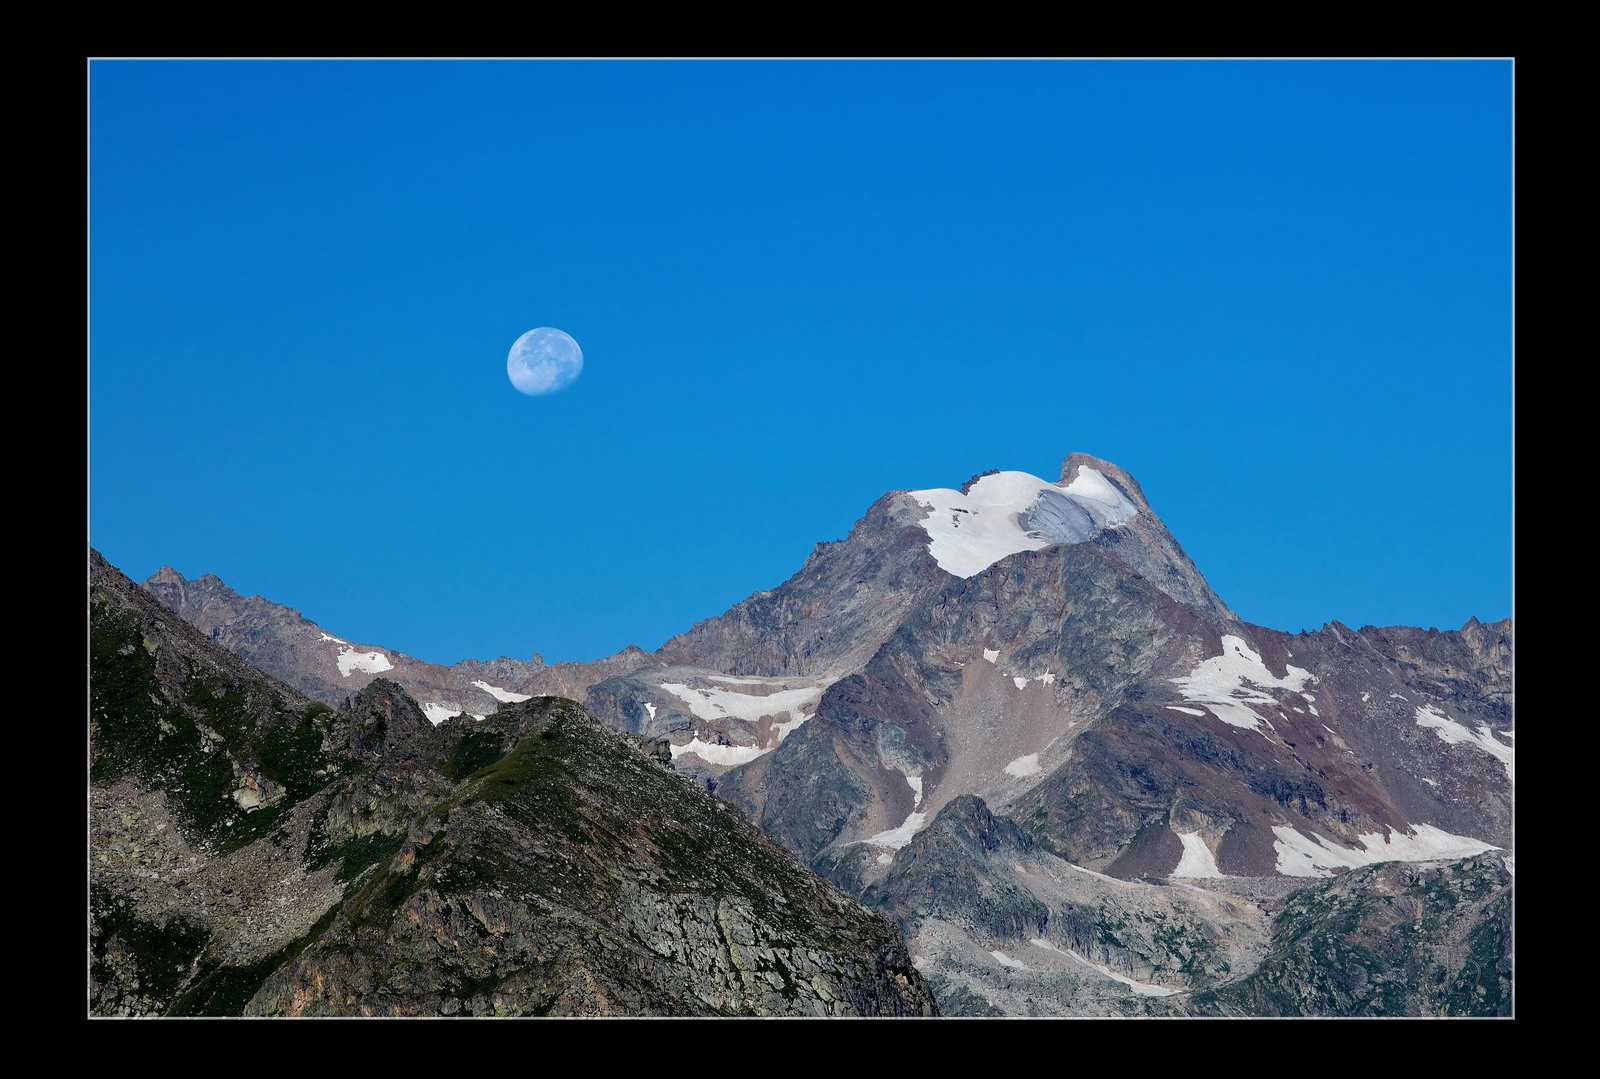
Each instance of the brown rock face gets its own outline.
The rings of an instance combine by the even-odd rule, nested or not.
[[[662,662],[707,668],[735,675],[765,676],[804,675],[831,678],[860,667],[920,600],[948,583],[948,577],[927,554],[927,536],[915,523],[927,514],[898,491],[881,497],[853,527],[845,540],[818,544],[799,571],[776,589],[756,594],[722,614],[668,640],[655,654]]]
[[[1291,636],[1177,601],[1121,560],[1124,544],[1089,542],[1016,554],[916,607],[861,672],[829,687],[814,718],[770,755],[723,775],[717,790],[829,878],[896,911],[946,1006],[967,1009],[1035,1007],[1043,1014],[1124,1014],[1145,996],[1227,984],[1258,961],[1275,897],[1313,878],[1386,857],[1423,861],[1511,845],[1510,622],[1449,632],[1339,627]],[[924,844],[923,829],[973,795],[1035,847],[1003,857],[974,844]],[[1029,948],[1056,947],[1141,984],[1109,996],[1054,953],[1018,957],[1002,930],[1020,919],[1037,927]],[[1251,905],[1218,922],[1192,903],[1198,889],[1218,912],[1246,896]],[[1182,933],[1135,934],[1143,918],[1184,926]],[[1130,909],[1118,880],[1140,883],[1139,904]]]

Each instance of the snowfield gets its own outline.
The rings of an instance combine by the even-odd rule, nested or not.
[[[1502,762],[1507,771],[1508,777],[1514,781],[1514,750],[1497,740],[1488,726],[1480,725],[1476,734],[1464,725],[1440,713],[1432,707],[1416,707],[1416,721],[1419,726],[1431,729],[1443,741],[1451,745],[1468,744],[1476,746]],[[1500,732],[1505,736],[1510,736],[1508,732]]]
[[[1273,675],[1244,639],[1225,634],[1221,639],[1223,654],[1203,661],[1187,676],[1171,680],[1180,690],[1185,700],[1204,705],[1219,719],[1231,725],[1248,729],[1260,729],[1264,718],[1249,706],[1255,704],[1276,705],[1276,699],[1263,690],[1272,688],[1285,689],[1305,697],[1304,687],[1317,679],[1308,671],[1289,664],[1282,679]]]
[[[1008,555],[1027,550],[1037,550],[1057,544],[1083,542],[1102,529],[1123,523],[1138,513],[1136,507],[1097,470],[1081,466],[1075,479],[1064,488],[1024,472],[1004,471],[979,478],[966,493],[950,489],[929,489],[909,492],[914,501],[932,511],[920,524],[930,537],[929,551],[942,569],[958,577],[972,577]]]
[[[675,759],[680,755],[692,753],[708,763],[724,765],[737,765],[753,760],[776,747],[763,748],[759,746],[724,745],[704,742],[697,733],[691,741],[682,745],[670,745],[671,756]]]
[[[900,849],[909,844],[914,836],[926,824],[926,813],[913,811],[899,827],[875,834],[862,842],[894,850]]]
[[[427,703],[422,705],[424,714],[431,724],[436,726],[450,718],[462,714],[461,709],[451,709],[444,705],[436,703]]]
[[[1361,834],[1357,838],[1363,849],[1346,848],[1305,834],[1291,827],[1273,826],[1278,872],[1286,876],[1301,877],[1329,877],[1335,868],[1351,868],[1387,861],[1417,861],[1450,860],[1468,857],[1498,848],[1481,840],[1453,835],[1433,826],[1424,824],[1412,826],[1412,834],[1398,832]]]
[[[393,665],[389,658],[379,651],[365,652],[356,652],[352,647],[343,647],[337,658],[337,664],[342,677],[348,677],[354,671],[376,674],[392,669]]]
[[[709,720],[717,720],[732,717],[755,723],[763,716],[789,714],[794,717],[801,710],[816,703],[823,692],[821,686],[791,690],[783,689],[764,696],[719,689],[695,688],[676,683],[662,683],[661,688],[682,700],[696,717]]]
[[[1038,753],[1031,753],[1015,759],[1005,766],[1004,773],[1019,779],[1038,774],[1041,770]]]
[[[1042,938],[1031,938],[1029,943],[1033,945],[1068,957],[1095,970],[1106,977],[1127,986],[1137,995],[1154,996],[1165,996],[1174,995],[1183,991],[1148,983],[1139,982],[1125,975],[1116,972],[1101,964],[1090,961],[1071,949],[1064,949]]]
[[[504,703],[517,703],[532,699],[530,695],[520,694],[497,687],[480,680],[473,680],[471,684],[487,693],[496,699]]]
[[[1171,875],[1172,877],[1205,878],[1219,878],[1224,876],[1217,866],[1214,855],[1198,832],[1192,833],[1180,833],[1173,830],[1183,845],[1183,852],[1178,865]]]
[[[670,747],[674,757],[690,752],[709,763],[724,765],[742,764],[773,750],[791,733],[810,719],[825,687],[817,686],[788,689],[785,680],[708,676],[708,680],[734,685],[765,686],[774,691],[764,695],[714,688],[693,687],[683,683],[662,683],[660,688],[681,700],[697,719],[715,723],[732,718],[757,725],[763,717],[772,717],[770,745],[726,745],[705,741],[697,731],[690,742]],[[656,714],[655,705],[645,704],[653,720]]]

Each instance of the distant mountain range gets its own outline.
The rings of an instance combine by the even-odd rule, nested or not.
[[[1208,585],[1126,472],[1107,462],[1073,453],[1054,482],[1016,472],[985,472],[957,489],[890,492],[875,502],[843,541],[819,544],[794,577],[673,638],[652,654],[633,648],[590,664],[506,660],[434,666],[374,644],[345,641],[286,607],[163,568],[143,587],[209,641],[345,716],[404,692],[439,730],[494,730],[566,696],[726,801],[816,873],[897,922],[944,1015],[1510,1015],[1513,745],[1512,622],[1469,622],[1458,631],[1328,626],[1293,635],[1241,622]]]

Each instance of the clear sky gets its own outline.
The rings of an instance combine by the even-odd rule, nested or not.
[[[646,648],[791,575],[818,541],[842,538],[875,498],[891,489],[952,487],[992,467],[1056,478],[1063,455],[1083,450],[1125,467],[1219,594],[1246,620],[1293,631],[1327,623],[1454,627],[1511,614],[1511,63],[1503,61],[1293,62],[94,62],[90,63],[90,542],[136,580],[167,564],[294,607],[340,636],[442,662],[499,656],[592,659],[633,643]],[[571,333],[585,353],[581,378],[550,396],[522,396],[507,379],[506,354],[521,333],[545,325]]]

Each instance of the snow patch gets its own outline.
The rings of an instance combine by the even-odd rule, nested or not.
[[[1089,876],[1094,877],[1108,884],[1125,889],[1136,889],[1142,886],[1130,881],[1126,881],[1113,877],[1070,863],[1066,863],[1069,868]]]
[[[1172,705],[1167,705],[1168,709],[1191,715],[1202,716],[1206,714],[1204,710]]]
[[[644,702],[644,706],[651,721],[655,720],[656,710],[656,706],[650,702]]]
[[[1063,489],[1069,497],[1081,502],[1086,501],[1094,505],[1085,507],[1095,516],[1102,517],[1107,524],[1119,523],[1136,515],[1137,509],[1127,497],[1099,472],[1091,467],[1080,467],[1077,476]]]
[[[1061,948],[1042,938],[1031,938],[1029,944],[1061,954],[1097,971],[1105,976],[1130,987],[1136,994],[1150,996],[1168,996],[1177,994],[1183,991],[1147,983],[1143,983],[1111,970],[1107,967],[1089,960],[1068,949]]]
[[[1181,689],[1185,700],[1205,705],[1219,719],[1233,726],[1259,730],[1264,717],[1248,706],[1254,704],[1277,704],[1276,699],[1264,691],[1275,687],[1301,694],[1307,683],[1317,680],[1309,671],[1288,664],[1283,679],[1273,675],[1244,639],[1226,634],[1221,640],[1223,652],[1220,656],[1204,660],[1186,677],[1170,680]]]
[[[350,643],[334,636],[330,635],[325,632],[321,632],[319,639],[319,641],[329,641],[341,644],[347,644]]]
[[[1423,783],[1436,787],[1439,785],[1436,781],[1425,777],[1419,777]]]
[[[691,751],[708,762],[720,764],[737,764],[746,762],[773,750],[792,732],[812,717],[812,709],[822,694],[823,687],[784,689],[764,696],[713,688],[697,688],[678,683],[663,683],[661,688],[683,701],[697,718],[713,722],[736,718],[753,724],[765,717],[789,716],[785,721],[772,723],[771,745],[731,746],[706,742],[697,734],[688,744],[672,746],[673,757]],[[772,685],[768,680],[719,678],[718,681],[736,681],[741,684]],[[656,708],[647,702],[645,706],[654,720]]]
[[[1397,832],[1359,834],[1357,840],[1363,849],[1346,848],[1285,826],[1273,826],[1279,874],[1294,877],[1329,877],[1335,868],[1351,868],[1388,861],[1426,861],[1463,858],[1499,848],[1474,838],[1457,836],[1430,825],[1412,825],[1412,834]]]
[[[1365,702],[1369,701],[1370,697],[1370,692],[1364,691],[1361,695],[1361,701]]]
[[[427,703],[422,706],[424,714],[431,724],[436,726],[450,718],[462,714],[460,709],[450,709],[442,704],[434,703]]]
[[[919,523],[929,536],[929,551],[941,568],[957,577],[972,577],[1008,555],[1027,550],[1037,550],[1057,544],[1083,542],[1100,530],[1123,523],[1137,513],[1136,507],[1096,469],[1081,467],[1071,483],[1062,488],[1024,472],[1002,471],[978,479],[966,493],[949,489],[933,489],[908,492],[912,499],[932,512]]]
[[[926,814],[921,812],[912,812],[901,825],[896,828],[878,833],[862,842],[872,845],[898,850],[909,844],[914,835],[924,827],[926,820]]]
[[[914,794],[914,801],[913,808],[919,806],[923,796],[923,787],[921,775],[914,775],[906,774],[905,777]]]
[[[491,685],[484,681],[474,680],[470,684],[477,687],[503,703],[517,703],[532,699],[531,695],[519,694]]]
[[[993,950],[988,953],[998,962],[1003,966],[1015,969],[1027,970],[1031,969],[1021,962],[1010,957],[1000,950]]]
[[[997,662],[1000,653],[996,650],[986,649],[983,652],[983,658],[992,664]]]
[[[804,714],[785,722],[773,724],[772,729],[776,735],[776,744],[781,743],[789,734],[813,717],[809,714]]]
[[[1022,778],[1037,774],[1041,771],[1038,752],[1019,757],[1011,762],[1002,770],[1007,774],[1017,778]]]
[[[664,683],[660,687],[686,703],[693,714],[701,719],[718,720],[732,717],[754,723],[764,716],[788,713],[795,719],[800,708],[816,703],[822,693],[822,687],[782,690],[763,696],[711,688],[692,688],[684,684]]]
[[[727,765],[735,765],[745,763],[758,757],[769,751],[758,746],[725,745],[703,742],[697,734],[691,741],[682,745],[671,744],[670,751],[674,760],[681,755],[692,753],[708,763]]]
[[[1183,854],[1177,867],[1170,875],[1174,877],[1200,878],[1204,877],[1219,878],[1224,876],[1217,866],[1214,855],[1198,832],[1188,833],[1179,833],[1173,830],[1183,845]]]
[[[1026,688],[1029,681],[1029,678],[1021,676],[1013,676],[1012,680],[1016,688],[1019,690]]]
[[[1514,750],[1495,739],[1490,727],[1481,724],[1475,734],[1464,725],[1429,707],[1416,707],[1416,721],[1419,725],[1432,730],[1442,740],[1451,745],[1464,744],[1475,745],[1502,762],[1506,768],[1509,777],[1514,780]]]
[[[1052,685],[1056,680],[1056,675],[1052,672],[1046,672],[1038,677],[1040,681],[1043,685]]]
[[[389,658],[379,651],[365,652],[357,652],[348,646],[341,649],[337,659],[337,664],[342,677],[347,677],[354,671],[376,674],[392,669],[393,665]]]

